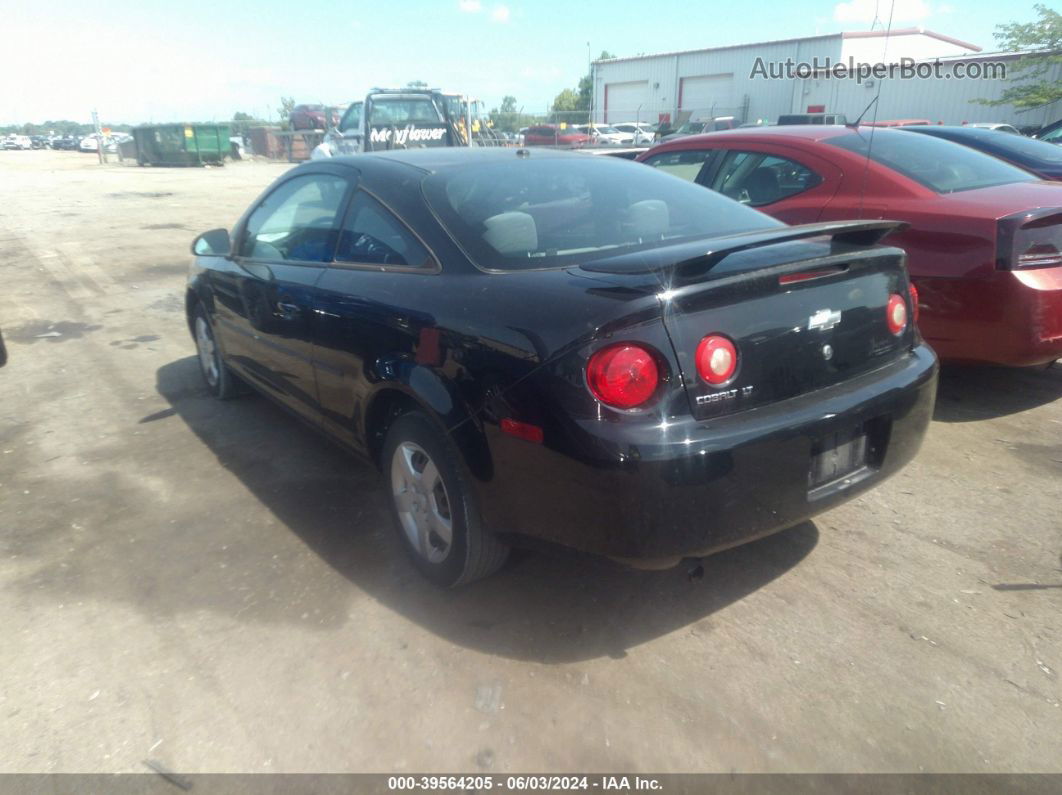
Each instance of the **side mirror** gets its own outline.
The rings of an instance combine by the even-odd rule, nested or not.
[[[192,253],[198,256],[219,256],[228,257],[231,252],[231,243],[228,230],[222,228],[207,231],[198,236],[193,242],[191,248]]]

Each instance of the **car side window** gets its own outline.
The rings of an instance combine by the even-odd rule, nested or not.
[[[714,150],[679,150],[660,154],[647,158],[644,163],[665,172],[691,182],[697,182],[705,163],[714,154]]]
[[[1062,126],[1049,132],[1041,137],[1040,140],[1058,144],[1062,144]]]
[[[363,103],[357,101],[349,107],[342,119],[339,128],[341,132],[351,130],[356,131],[360,130]]]
[[[331,260],[337,238],[336,219],[348,184],[344,178],[328,174],[308,174],[285,181],[261,202],[249,217],[240,247],[240,256],[258,259],[326,262]]]
[[[401,267],[430,267],[435,263],[428,251],[412,232],[378,201],[364,191],[358,191],[353,198],[340,232],[336,261],[341,262]]]
[[[764,206],[795,195],[821,184],[822,177],[797,161],[763,153],[732,151],[727,153],[712,181],[710,188],[734,200],[755,207]]]

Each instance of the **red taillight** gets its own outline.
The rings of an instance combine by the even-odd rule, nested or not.
[[[907,325],[908,316],[907,307],[903,297],[898,294],[894,294],[890,296],[887,305],[887,322],[890,332],[895,335],[899,335],[903,332]]]
[[[656,360],[648,350],[637,345],[625,343],[611,346],[595,353],[590,359],[587,366],[587,383],[594,396],[603,403],[620,409],[632,409],[645,403],[656,393],[660,379]]]
[[[913,283],[909,283],[908,289],[911,301],[913,320],[917,325],[920,316],[919,299],[919,294],[917,289]]]
[[[697,370],[701,377],[710,384],[719,385],[726,383],[732,378],[736,370],[738,362],[738,355],[734,345],[728,338],[718,335],[709,335],[702,339],[697,348],[695,358]]]
[[[1032,246],[1017,257],[1017,267],[1022,268],[1031,268],[1054,267],[1062,265],[1062,253],[1053,245],[1049,243],[1042,243]]]

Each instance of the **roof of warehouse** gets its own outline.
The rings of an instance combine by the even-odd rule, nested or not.
[[[818,39],[885,37],[886,31],[851,31],[757,42],[751,42],[713,47],[671,51],[633,56],[594,60],[595,65],[689,54],[782,44],[791,42],[810,41]],[[922,28],[905,28],[891,31],[888,35],[892,37],[914,35],[923,35],[960,46],[975,52],[981,52],[982,48],[977,45]]]

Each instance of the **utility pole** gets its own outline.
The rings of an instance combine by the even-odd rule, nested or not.
[[[592,134],[594,121],[593,114],[593,105],[595,89],[593,63],[591,52],[591,45],[589,41],[587,43],[589,75],[590,81],[588,125],[590,125],[589,129]]]
[[[99,164],[106,164],[106,157],[102,131],[97,110],[92,110],[92,121],[95,132],[98,150]]]

